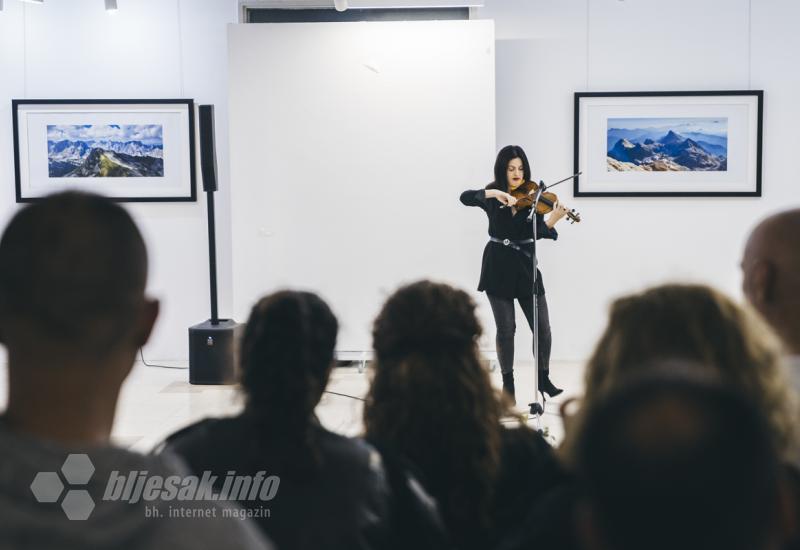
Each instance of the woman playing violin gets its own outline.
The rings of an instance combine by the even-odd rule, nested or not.
[[[533,229],[528,217],[531,208],[530,201],[523,197],[515,198],[513,192],[529,188],[531,178],[529,162],[522,147],[509,145],[499,151],[494,168],[494,181],[484,189],[464,191],[459,198],[464,205],[481,207],[488,215],[490,240],[484,250],[478,291],[486,291],[496,324],[496,347],[502,374],[504,391],[515,401],[514,374],[513,376],[515,321],[514,299],[518,301],[533,332]],[[537,268],[536,284],[539,350],[538,362],[539,391],[553,397],[563,392],[549,380],[549,360],[552,341],[548,310],[541,273]],[[536,213],[537,238],[558,239],[555,224],[570,212],[556,201],[546,220],[542,214]]]

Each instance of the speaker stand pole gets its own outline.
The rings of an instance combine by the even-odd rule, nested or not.
[[[209,321],[214,326],[219,325],[218,310],[217,279],[216,245],[215,228],[215,210],[214,191],[207,190],[208,241],[209,249],[209,270],[210,292],[211,317]]]
[[[216,159],[214,141],[214,114],[213,105],[200,105],[199,112],[201,171],[207,198],[210,298],[211,318],[204,322],[189,328],[189,380],[191,384],[232,384],[237,382],[238,344],[244,326],[231,319],[220,319],[218,315],[217,272],[214,193],[217,188]]]

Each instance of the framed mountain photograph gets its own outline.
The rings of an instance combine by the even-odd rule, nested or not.
[[[575,93],[574,104],[574,154],[575,172],[583,172],[574,182],[575,197],[640,196],[761,196],[763,90],[751,91],[679,92],[643,92]]]
[[[194,105],[192,99],[166,99],[162,100],[12,100],[14,138],[16,202],[32,202],[50,193],[68,190],[79,190],[97,193],[119,201],[196,201],[194,134]]]

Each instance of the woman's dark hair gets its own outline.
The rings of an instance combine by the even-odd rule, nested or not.
[[[493,390],[487,370],[480,362],[477,343],[481,328],[475,313],[475,304],[467,293],[444,284],[421,281],[400,288],[388,299],[374,323],[375,373],[365,406],[364,418],[367,437],[382,450],[407,459],[418,468],[423,482],[440,504],[443,518],[454,537],[469,541],[475,531],[487,528],[494,485],[499,468],[501,437],[500,419],[505,406]]]
[[[519,146],[513,145],[509,145],[502,148],[498,153],[494,167],[494,181],[485,188],[490,189],[498,189],[502,191],[508,191],[507,167],[511,160],[518,158],[522,160],[524,177],[525,181],[531,181],[531,176],[530,165],[524,150]]]
[[[313,466],[316,462],[313,438],[313,420],[314,410],[328,381],[333,363],[338,324],[334,315],[326,303],[314,293],[294,291],[281,291],[262,298],[253,308],[246,326],[241,347],[241,382],[246,398],[245,415],[258,426],[261,441],[269,446],[270,454],[283,456],[285,465],[296,467]]]

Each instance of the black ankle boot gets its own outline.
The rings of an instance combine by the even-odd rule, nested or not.
[[[510,398],[512,402],[516,405],[515,394],[515,388],[513,371],[506,373],[502,373],[503,386],[503,390]]]
[[[554,397],[562,393],[564,391],[561,389],[556,387],[549,378],[549,373],[546,371],[539,371],[538,375],[539,377],[538,383],[540,392],[545,393],[550,397]]]

